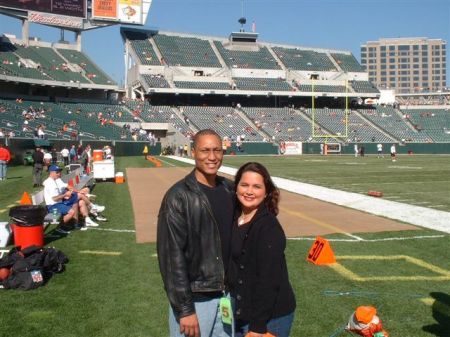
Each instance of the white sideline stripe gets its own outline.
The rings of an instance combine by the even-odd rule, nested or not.
[[[357,240],[345,239],[327,239],[328,241],[333,242],[374,242],[393,241],[412,240],[419,239],[423,239],[442,238],[446,236],[444,235],[433,235],[429,236],[423,236],[401,237],[395,237],[376,239],[365,239],[361,238]],[[288,238],[288,240],[305,241],[314,241],[317,239],[315,238],[293,237],[295,238]]]
[[[134,233],[137,231],[133,230],[124,230],[108,228],[102,228],[92,227],[88,227],[89,230],[97,230],[104,231],[117,232],[130,233]]]
[[[406,204],[395,201],[387,200],[344,191],[299,182],[277,177],[272,177],[275,183],[280,188],[295,193],[347,207],[367,212],[368,213],[381,216],[426,228],[441,231],[450,234],[450,212]],[[238,169],[222,166],[219,171],[234,176]],[[169,158],[194,165],[194,159],[182,158],[175,156],[168,156]]]

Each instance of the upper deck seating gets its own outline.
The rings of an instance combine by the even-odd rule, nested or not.
[[[371,82],[367,81],[351,81],[353,82],[349,82],[354,90],[356,92],[361,93],[359,92],[368,93],[379,93],[379,91]]]
[[[214,43],[228,67],[233,68],[256,69],[281,69],[277,62],[265,46],[260,46],[259,51],[251,51],[231,50],[224,48],[223,44],[219,41],[214,41]]]
[[[295,70],[312,71],[338,71],[334,65],[326,53],[310,50],[306,50],[298,48],[292,48],[272,47],[274,51],[287,68]]]
[[[218,90],[230,90],[231,88],[230,84],[227,82],[208,82],[188,81],[174,81],[175,85],[178,88],[195,89]]]
[[[143,78],[146,82],[149,87],[154,88],[170,88],[170,86],[166,79],[161,75],[153,75],[143,74],[142,76]]]
[[[77,64],[79,66],[85,71],[86,77],[90,79],[93,83],[97,84],[110,85],[115,85],[116,83],[98,67],[83,53],[76,50],[68,49],[58,49],[58,52],[66,59],[71,63]]]
[[[364,68],[359,64],[355,57],[351,54],[335,53],[331,53],[331,55],[339,66],[341,67],[343,71],[348,72],[365,72]]]
[[[233,80],[237,88],[241,90],[246,90],[267,91],[293,91],[293,89],[284,79],[270,78],[251,78],[237,77],[232,79]]]
[[[194,67],[214,67],[221,68],[221,65],[208,41],[203,39],[187,37],[163,35],[164,34],[158,34],[153,36],[153,38],[156,43],[163,58],[162,63],[171,66]]]

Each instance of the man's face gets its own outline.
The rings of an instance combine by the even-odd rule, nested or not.
[[[223,158],[222,145],[220,140],[217,136],[213,135],[203,135],[197,140],[196,147],[192,150],[192,154],[195,160],[196,168],[197,172],[198,172],[206,178],[208,176],[215,176],[222,163]]]

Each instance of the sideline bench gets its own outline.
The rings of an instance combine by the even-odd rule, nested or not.
[[[61,178],[64,182],[74,186],[74,188],[78,190],[84,187],[92,187],[95,183],[95,181],[92,174],[86,175],[82,173],[82,168],[79,168],[65,175]],[[52,213],[47,213],[44,219],[43,224],[45,229],[49,224],[59,224],[61,220],[61,214],[58,213],[56,216]],[[31,195],[32,203],[34,205],[45,205],[44,191],[43,189]]]

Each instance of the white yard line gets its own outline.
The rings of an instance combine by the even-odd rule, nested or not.
[[[360,238],[356,240],[346,239],[327,239],[328,241],[333,242],[373,242],[394,241],[412,240],[421,239],[428,239],[441,238],[446,236],[444,235],[431,235],[427,236],[422,236],[400,237],[393,237],[377,239],[366,239]],[[294,237],[292,238],[288,238],[288,240],[303,241],[314,241],[317,239],[315,238],[298,237]]]
[[[377,215],[423,227],[448,233],[450,233],[450,212],[443,211],[419,206],[410,205],[394,201],[371,197],[360,194],[342,191],[334,189],[299,182],[277,177],[273,177],[274,182],[280,188],[295,193],[343,206],[363,211],[372,214]],[[221,166],[220,172],[234,176],[238,169],[225,166]],[[172,156],[167,157],[190,164],[195,164],[193,159]]]

